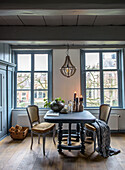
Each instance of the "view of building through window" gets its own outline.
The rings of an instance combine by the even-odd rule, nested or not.
[[[16,86],[17,86],[16,94],[17,98],[16,103],[16,107],[22,108],[23,107],[27,107],[30,103],[35,104],[42,108],[44,107],[44,100],[45,98],[48,99],[48,54],[17,54],[17,75],[16,73],[17,78],[17,82]]]
[[[84,58],[85,63],[83,63],[84,67],[83,69],[85,73],[83,76],[83,78],[86,84],[82,89],[85,97],[85,106],[88,107],[96,107],[100,106],[101,103],[109,104],[112,106],[118,107],[119,105],[119,101],[118,90],[119,92],[118,83],[118,66],[117,61],[118,57],[117,56],[117,52],[85,52]]]

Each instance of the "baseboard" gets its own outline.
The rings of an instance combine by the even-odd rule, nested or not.
[[[125,133],[125,130],[111,130],[111,133]]]
[[[4,138],[8,136],[8,134],[5,135],[1,138],[0,139],[1,142]]]

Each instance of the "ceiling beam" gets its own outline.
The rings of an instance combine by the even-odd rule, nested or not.
[[[113,9],[117,8],[122,9],[125,7],[125,1],[123,0],[104,0],[76,0],[78,1],[74,0],[52,0],[32,0],[1,0],[0,3],[0,9],[101,9]]]
[[[39,9],[17,9],[19,10],[15,9],[14,10],[12,9],[8,9],[6,10],[0,9],[0,16],[13,16],[17,15],[21,16],[19,15],[27,16],[25,15],[30,16],[28,15],[33,16],[52,16],[57,15],[55,16],[62,15],[125,15],[125,8],[121,9],[117,9],[119,8],[115,9],[59,9],[61,10],[53,9],[41,9],[43,10]]]
[[[6,40],[7,41],[20,41],[18,40],[25,41],[54,41],[52,40],[59,41],[63,40],[72,41],[116,41],[125,41],[125,26],[73,26],[53,27],[27,26],[1,26],[0,29],[0,41]]]

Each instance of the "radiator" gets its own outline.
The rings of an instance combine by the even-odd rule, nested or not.
[[[109,120],[108,124],[111,130],[118,130],[119,128],[119,115],[117,114],[111,114]],[[29,123],[28,116],[24,114],[18,114],[17,119],[17,124],[18,124],[25,127],[25,126],[29,126],[30,128]],[[40,115],[40,122],[44,121],[44,115]],[[64,124],[64,128],[63,126],[64,129],[68,129],[68,124]],[[72,129],[76,129],[76,124],[72,124]],[[58,127],[58,123],[56,126],[56,130]],[[98,118],[98,115],[96,115],[94,116]]]
[[[117,114],[113,114],[113,112],[110,116],[108,123],[108,124],[110,128],[110,130],[118,130],[119,128],[119,117],[121,117]],[[98,116],[96,113],[95,117],[98,118]]]
[[[111,114],[109,120],[108,124],[111,130],[118,130],[119,128],[119,117],[121,117],[117,114]]]

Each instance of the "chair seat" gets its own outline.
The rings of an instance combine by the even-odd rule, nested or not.
[[[96,128],[95,127],[91,125],[86,123],[85,126],[87,129],[94,131],[96,131]]]
[[[43,122],[39,124],[33,126],[32,131],[39,133],[44,133],[49,131],[53,129],[55,125],[56,124],[51,123]]]

